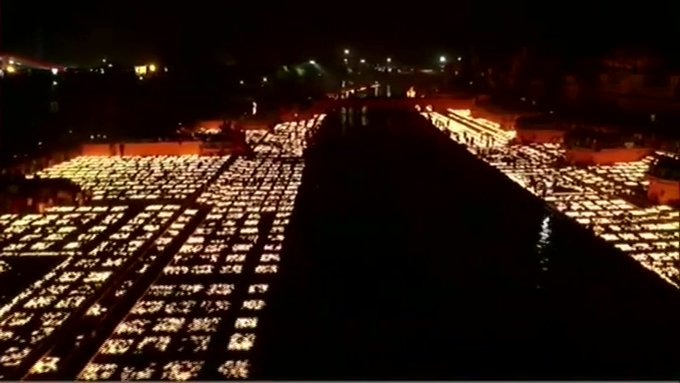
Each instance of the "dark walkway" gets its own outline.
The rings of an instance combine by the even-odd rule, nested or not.
[[[590,235],[560,219],[552,218],[552,242],[539,254],[537,243],[545,211],[537,200],[442,136],[415,113],[370,113],[368,126],[342,127],[338,116],[329,116],[316,147],[309,155],[296,215],[289,230],[290,243],[257,346],[256,378],[318,379],[463,378],[658,377],[679,376],[680,300],[677,294],[625,257],[591,239]]]

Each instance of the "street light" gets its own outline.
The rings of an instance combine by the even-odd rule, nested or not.
[[[349,55],[350,54],[350,50],[348,49],[344,49],[344,53],[345,55]]]
[[[439,62],[442,63],[446,63],[446,57],[444,56],[440,56],[439,58]]]
[[[315,65],[316,63],[316,61],[314,60],[309,60],[309,64]]]
[[[459,62],[462,61],[462,57],[460,56],[459,55],[457,59]]]
[[[366,60],[364,59],[360,59],[360,63],[363,64],[365,64]]]
[[[392,61],[390,57],[389,57],[386,59],[387,63],[391,63],[391,61]]]

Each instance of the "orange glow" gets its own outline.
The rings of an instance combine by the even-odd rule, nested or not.
[[[649,182],[648,191],[648,198],[652,201],[664,205],[671,205],[680,203],[680,181],[666,180],[650,176],[646,176]]]
[[[407,92],[406,94],[407,98],[415,98],[416,96],[416,92],[413,86],[411,86]]]

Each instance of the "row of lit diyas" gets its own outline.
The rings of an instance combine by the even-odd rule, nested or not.
[[[68,249],[68,251],[52,252],[48,253],[44,252],[33,253],[35,252],[8,252],[2,254],[8,256],[37,255],[57,255],[66,256],[81,255],[83,246],[92,243],[98,237],[104,234],[107,229],[116,224],[123,218],[127,207],[123,206],[103,207],[90,207],[86,206],[80,207],[65,206],[63,207],[50,207],[45,215],[50,215],[56,213],[71,214],[75,211],[84,212],[96,211],[102,218],[94,225],[83,231],[83,227],[79,227],[76,231],[78,234],[74,241],[69,242],[63,247]],[[50,277],[50,273],[42,279],[36,282],[33,287],[25,290],[13,299],[11,302],[0,308],[0,320],[20,301],[34,293],[35,288],[38,288],[46,280]],[[63,262],[53,271],[60,270],[71,263],[67,260]],[[104,213],[107,209],[109,213]]]
[[[651,157],[635,162],[583,167],[555,166],[566,151],[558,144],[506,145],[487,146],[480,138],[472,145],[462,139],[462,134],[451,136],[463,144],[468,144],[468,150],[479,155],[487,162],[500,170],[510,178],[531,192],[542,197],[561,212],[594,231],[594,233],[630,255],[648,269],[652,270],[676,287],[680,286],[680,219],[678,210],[665,206],[641,207],[623,198],[633,195],[640,196],[647,184],[645,176],[651,162]],[[468,136],[475,136],[477,130],[471,130],[464,124],[437,113],[424,113],[439,129],[459,132],[466,131]],[[459,118],[472,118],[463,113],[456,113]]]
[[[474,127],[477,132],[493,137],[495,141],[502,145],[508,144],[516,136],[516,132],[513,130],[510,131],[502,129],[500,124],[483,118],[473,117],[469,109],[458,110],[454,109],[446,109],[450,118],[457,119],[465,122],[468,127]]]
[[[436,112],[422,112],[423,117],[429,118],[434,125],[441,130],[448,132],[451,137],[455,140],[469,145],[468,149],[472,152],[476,154],[479,148],[489,148],[502,147],[508,144],[514,136],[511,132],[507,132],[500,129],[494,131],[489,128],[480,129],[471,127],[462,122],[463,118],[459,117],[455,119]]]
[[[250,129],[245,131],[246,141],[247,144],[251,145],[255,145],[259,143],[268,133],[268,129]]]
[[[35,175],[44,178],[66,178],[72,180],[91,193],[93,200],[132,200],[185,199],[204,185],[222,166],[228,160],[229,156],[199,156],[188,155],[184,156],[124,156],[120,157],[82,156],[46,169]]]
[[[100,323],[100,318],[106,313],[114,309],[131,289],[139,283],[141,276],[148,273],[150,268],[155,264],[161,261],[161,256],[167,248],[192,220],[198,212],[196,209],[185,209],[172,223],[154,242],[149,250],[142,253],[139,258],[139,262],[135,267],[134,272],[127,275],[123,281],[117,283],[113,294],[98,300],[88,307],[85,318],[79,322],[79,333],[76,337],[75,341],[83,338],[85,334],[96,331]],[[58,372],[60,368],[60,362],[69,355],[63,354],[74,351],[74,346],[61,350],[62,354],[54,348],[40,358],[30,369],[28,375],[24,378],[33,379],[44,379],[45,375]],[[65,339],[66,342],[79,344],[80,342],[73,342],[74,339]]]
[[[326,115],[322,114],[306,120],[286,122],[277,124],[270,133],[263,137],[253,151],[261,155],[288,155],[297,157],[301,156],[307,144],[307,132],[314,131],[323,121]]]
[[[238,158],[200,198],[200,202],[214,207],[165,268],[162,275],[147,291],[79,375],[79,379],[88,380],[114,379],[129,380],[153,379],[196,380],[200,374],[228,379],[248,378],[250,365],[246,352],[254,346],[260,311],[264,308],[271,276],[277,273],[284,234],[302,175],[303,161],[279,161],[264,156],[250,160]],[[271,214],[271,226],[264,227],[261,219]],[[145,354],[153,355],[153,359],[143,358]],[[210,360],[220,360],[212,365]]]
[[[65,255],[74,254],[80,250],[83,244],[89,243],[121,217],[126,208],[125,206],[83,206],[77,207],[65,206],[63,207],[49,207],[44,214],[28,214],[24,215],[10,214],[0,215],[0,256],[33,255]]]
[[[59,331],[67,319],[76,320],[66,327],[76,328],[78,345],[86,332],[97,327],[97,318],[117,304],[110,296],[123,297],[135,284],[138,278],[126,272],[123,281],[116,281],[111,294],[103,292],[103,286],[135,254],[137,276],[144,273],[153,265],[163,266],[160,255],[197,212],[187,208],[154,243],[150,251],[139,251],[181,207],[173,205],[152,205],[113,232],[102,237],[107,227],[122,219],[126,207],[111,207],[103,218],[88,216],[89,222],[79,222],[77,242],[70,237],[61,239],[73,252],[55,254],[70,255],[67,259],[0,309],[0,343],[6,351],[0,356],[0,377],[18,373],[27,358],[39,358],[26,377],[37,378],[58,370],[64,348],[40,356],[36,350],[49,335]],[[277,272],[283,234],[301,178],[302,160],[297,158],[304,152],[308,130],[317,128],[325,116],[316,116],[310,120],[278,125],[273,132],[250,138],[256,143],[257,161],[252,163],[236,162],[229,173],[220,178],[229,182],[230,187],[215,186],[205,193],[201,201],[215,206],[209,217],[185,244],[164,271],[163,278],[189,278],[217,273],[238,282],[247,272],[241,252],[246,251],[244,245],[257,239],[257,218],[259,214],[274,214],[273,225],[264,244],[264,250],[250,274],[259,279]],[[40,177],[69,178],[91,190],[96,199],[186,199],[227,161],[227,157],[129,157],[81,157],[41,172]],[[264,307],[260,294],[267,292],[268,284],[252,280],[247,289],[248,298],[240,301],[244,317],[234,318],[233,333],[225,342],[228,351],[237,354],[225,356],[224,363],[214,368],[223,377],[240,378],[248,375],[248,361],[242,353],[252,346],[257,318],[244,316]],[[203,361],[190,361],[185,358],[165,363],[160,378],[182,379],[192,375]],[[218,237],[205,254],[221,247],[222,252],[196,258],[197,262],[182,262],[198,244],[199,238],[209,236],[212,225],[223,223],[224,230],[216,231]],[[74,214],[105,214],[104,207],[58,207],[47,213]],[[22,227],[43,218],[7,215],[0,218],[0,225]],[[174,315],[183,312],[183,303],[168,302],[168,315],[159,328],[170,330],[175,324]],[[208,315],[221,312],[230,306],[227,300],[217,299],[202,305]],[[122,379],[137,376],[142,378],[147,371],[133,371],[129,367],[120,371]],[[223,240],[242,241],[233,245],[232,254],[223,254]],[[80,249],[98,236],[99,246],[84,254]],[[69,346],[72,335],[56,338],[58,343]],[[225,257],[219,270],[215,266],[215,255]],[[249,214],[246,220],[237,224],[233,218]],[[53,226],[54,217],[36,226]],[[214,292],[230,283],[221,283],[208,290]],[[81,308],[85,314],[76,318],[72,315]],[[12,255],[23,255],[27,249],[21,248]],[[190,338],[196,346],[203,338]],[[139,305],[130,315],[139,315]],[[61,225],[72,226],[70,222],[58,221]],[[186,287],[192,283],[174,283]],[[49,229],[44,236],[54,235]],[[8,243],[17,241],[7,237]]]
[[[48,336],[62,328],[62,323],[94,297],[111,277],[130,259],[137,254],[139,249],[166,223],[171,219],[181,207],[177,205],[150,205],[126,222],[89,252],[70,257],[37,282],[25,290],[0,310],[0,360],[0,376],[5,376],[19,367],[27,357],[31,357],[44,342]]]
[[[569,166],[555,167],[555,163],[564,155],[564,149],[557,144],[508,146],[490,153],[482,154],[485,160],[506,173],[511,173],[515,176],[520,175],[532,175],[545,176],[545,173],[560,173],[562,178],[570,183],[578,182],[588,190],[595,190],[609,194],[618,194],[627,195],[639,192],[646,187],[648,183],[644,178],[652,158],[647,158],[642,161],[609,165],[590,166],[585,168],[580,168]]]
[[[265,136],[255,138],[257,158],[250,160],[239,158],[196,201],[214,207],[165,268],[162,277],[153,284],[78,376],[85,380],[114,379],[156,379],[187,380],[196,379],[200,374],[229,379],[241,379],[249,377],[250,363],[246,354],[254,345],[260,310],[264,308],[271,275],[276,274],[285,231],[302,176],[303,161],[295,158],[302,154],[308,128],[320,123],[323,117],[300,123],[283,123]],[[154,362],[138,363],[139,354],[153,354]],[[271,225],[262,226],[261,219],[271,214]],[[210,358],[223,358],[220,363],[212,365],[206,360]],[[254,252],[254,245],[262,241],[260,251]]]

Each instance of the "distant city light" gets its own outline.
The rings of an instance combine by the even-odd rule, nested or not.
[[[343,61],[345,62],[343,63],[348,63],[348,59],[346,58],[345,57]]]
[[[265,82],[269,82],[268,81],[267,77],[263,77],[262,80],[262,82],[267,83]]]
[[[387,63],[391,63],[392,59],[389,57],[386,59]]]
[[[445,63],[447,61],[445,56],[440,56],[439,58],[439,62],[441,63]]]
[[[106,63],[107,61],[106,57],[105,59],[104,57],[102,60],[102,63]]]
[[[53,81],[52,84],[53,86],[57,86],[58,84],[58,82],[57,81]]]
[[[112,62],[111,64],[110,62],[108,65],[109,68],[112,68],[113,66]]]
[[[361,59],[360,62],[362,64],[363,64],[367,61],[365,59]]]
[[[10,59],[9,62],[10,65],[14,65],[15,63],[15,61]]]
[[[315,65],[316,63],[316,61],[314,60],[309,60],[309,64]]]
[[[350,51],[349,49],[345,49],[344,52],[345,55],[349,55]]]
[[[415,98],[416,96],[416,92],[413,86],[411,86],[408,90],[406,96],[407,94],[407,98]]]
[[[460,56],[458,56],[457,60],[460,61],[462,61],[462,57]]]
[[[164,71],[167,73],[169,71],[168,67],[164,67]]]
[[[244,81],[242,80],[240,80],[239,83],[240,85],[244,85]]]
[[[151,72],[155,72],[157,68],[156,68],[155,64],[150,64],[149,67],[149,71]]]
[[[12,65],[10,65],[6,67],[6,71],[11,74],[16,72],[16,68]]]
[[[51,72],[53,75],[57,75],[59,71],[58,68],[53,68],[52,67]]]

